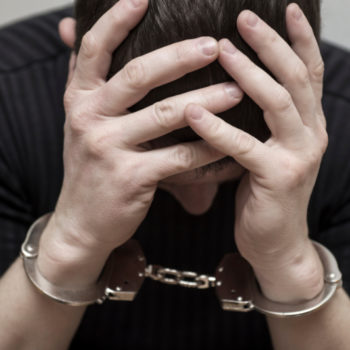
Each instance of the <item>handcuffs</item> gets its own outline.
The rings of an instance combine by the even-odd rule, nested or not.
[[[133,301],[146,277],[163,283],[191,288],[205,289],[215,287],[217,296],[223,309],[230,311],[247,312],[256,310],[266,315],[276,317],[290,317],[308,314],[320,308],[330,300],[338,288],[342,286],[342,276],[335,258],[329,250],[322,245],[314,241],[313,242],[324,268],[324,288],[315,298],[304,303],[291,305],[274,302],[263,296],[256,281],[253,270],[246,260],[236,253],[226,254],[215,271],[215,276],[200,275],[190,271],[180,271],[159,266],[146,264],[146,260],[139,243],[135,240],[131,240],[113,251],[108,259],[97,283],[87,290],[69,290],[52,284],[41,275],[36,267],[40,237],[52,214],[46,214],[35,221],[28,231],[26,238],[21,248],[21,253],[25,271],[29,279],[39,291],[58,302],[74,306],[90,305],[96,303],[101,304],[107,299],[117,301]]]

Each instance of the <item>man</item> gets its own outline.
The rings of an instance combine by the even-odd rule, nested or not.
[[[147,8],[147,2],[121,0],[96,23],[84,38],[74,69],[72,64],[65,100],[66,121],[64,162],[65,176],[54,214],[42,236],[37,268],[47,280],[68,290],[90,288],[96,281],[111,251],[125,242],[136,232],[150,262],[207,272],[214,269],[224,253],[233,250],[233,225],[238,249],[251,265],[264,295],[273,301],[288,304],[312,299],[323,289],[323,267],[308,235],[323,241],[337,253],[342,268],[346,261],[348,214],[347,169],[341,169],[330,155],[340,151],[346,144],[345,134],[349,124],[342,114],[349,108],[346,95],[336,102],[331,98],[325,103],[331,114],[328,127],[339,136],[336,145],[331,142],[328,162],[323,166],[310,209],[309,225],[306,221],[307,208],[327,142],[324,116],[320,102],[322,94],[322,62],[311,27],[297,5],[287,6],[286,19],[292,49],[266,24],[251,12],[245,11],[238,17],[238,30],[276,79],[263,71],[227,40],[218,41],[205,37],[171,45],[133,61],[106,81],[113,52],[142,18]],[[264,317],[256,314],[242,315],[220,312],[218,303],[210,292],[182,290],[176,287],[164,287],[147,281],[133,304],[111,304],[90,308],[72,344],[72,348],[90,344],[103,348],[109,346],[149,348],[203,347],[272,348]],[[28,129],[29,143],[50,161],[42,163],[40,157],[22,148],[26,143],[25,137],[17,139],[12,117],[21,106],[11,102],[14,95],[6,96],[2,109],[4,125],[12,137],[2,145],[2,206],[3,228],[14,233],[21,225],[26,228],[30,215],[39,216],[55,205],[54,195],[34,201],[43,185],[50,194],[52,182],[59,193],[58,179],[45,184],[45,175],[58,176],[50,167],[51,149],[58,153],[57,143],[45,150],[40,140],[51,137],[46,131],[56,129],[36,122],[37,105],[24,100],[31,116]],[[85,310],[57,304],[38,293],[26,277],[18,259],[1,280],[0,293],[3,304],[1,335],[3,349],[67,348]],[[341,289],[323,309],[303,318],[280,320],[266,318],[275,349],[311,349],[346,348],[349,304],[345,291]],[[166,101],[129,113],[130,109],[152,89],[212,63],[217,60],[238,85],[225,83],[171,97]],[[264,143],[214,116],[239,104],[244,90],[261,108],[272,136]],[[56,87],[57,75],[63,65],[61,56],[50,63],[32,60],[29,74],[23,65],[4,69],[3,84],[9,87],[23,83],[23,89],[31,77],[34,85],[39,76],[41,86]],[[204,140],[164,145],[158,138],[187,125]],[[199,177],[197,169],[227,156],[236,159],[217,171],[207,170]],[[37,165],[40,170],[40,182],[32,175],[23,182],[24,164]],[[206,214],[201,217],[187,216],[165,192],[154,194],[158,185],[174,196],[190,214]],[[326,191],[333,171],[345,174],[333,193]],[[73,43],[68,21],[61,24],[61,33],[66,42]],[[55,105],[55,98],[49,103],[34,91],[33,95],[46,111]],[[229,180],[237,180],[222,186],[218,193],[218,185]],[[47,124],[58,122],[49,117]],[[335,125],[342,120],[341,130]],[[237,181],[242,177],[236,194]]]

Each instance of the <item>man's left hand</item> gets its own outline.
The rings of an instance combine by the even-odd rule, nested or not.
[[[198,105],[191,104],[187,107],[186,115],[187,122],[196,133],[221,152],[232,157],[248,171],[241,181],[236,198],[236,210],[235,239],[240,252],[252,265],[263,292],[270,299],[281,302],[293,302],[312,298],[319,293],[323,285],[323,268],[308,236],[307,211],[310,198],[318,173],[321,161],[328,144],[325,119],[321,104],[323,84],[323,63],[317,41],[305,16],[296,4],[291,4],[287,10],[287,29],[292,44],[290,47],[272,28],[250,11],[243,11],[238,18],[238,29],[243,38],[256,52],[260,59],[276,78],[272,78],[269,74],[256,65],[226,39],[220,42],[221,52],[219,60],[221,64],[239,85],[260,107],[264,112],[264,117],[272,136],[264,144],[252,136],[230,125]]]

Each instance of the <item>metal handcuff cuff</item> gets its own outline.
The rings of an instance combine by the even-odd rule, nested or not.
[[[329,301],[337,290],[342,284],[342,276],[334,257],[328,249],[318,243],[313,243],[319,255],[324,268],[324,287],[320,294],[313,299],[304,303],[295,305],[287,305],[271,301],[264,297],[260,290],[251,267],[239,254],[234,253],[225,255],[216,270],[215,276],[199,275],[194,272],[176,270],[153,265],[146,266],[146,261],[139,243],[135,240],[131,240],[122,246],[114,250],[108,259],[106,264],[97,283],[87,290],[69,290],[53,285],[40,274],[36,267],[36,261],[40,238],[52,214],[46,214],[33,223],[22,246],[21,251],[25,271],[29,279],[42,293],[59,302],[70,305],[77,306],[88,305],[96,303],[101,304],[107,299],[119,301],[133,301],[143,282],[146,277],[167,284],[193,288],[204,289],[215,287],[217,296],[224,310],[244,312],[256,310],[266,315],[277,317],[288,317],[305,315],[318,309]]]

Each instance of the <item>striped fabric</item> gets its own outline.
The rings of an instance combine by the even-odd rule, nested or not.
[[[35,218],[53,209],[59,193],[63,175],[62,148],[64,113],[62,101],[69,54],[57,35],[57,24],[61,17],[71,14],[71,9],[64,9],[11,26],[0,30],[0,269],[0,276],[17,256],[27,228]],[[165,349],[169,350],[198,349],[272,349],[271,342],[264,317],[256,313],[240,314],[221,311],[214,290],[201,291],[163,285],[150,281],[146,281],[134,303],[109,302],[102,306],[89,307],[70,349]],[[330,145],[322,165],[310,206],[309,220],[311,236],[327,245],[337,257],[344,275],[346,290],[350,290],[350,143],[350,55],[325,43],[322,48],[326,64],[326,77],[324,105],[329,125]],[[137,232],[136,237],[141,243],[149,263],[212,274],[223,255],[235,249],[233,236],[235,184],[225,184],[221,189],[212,209],[205,215],[198,217],[187,215],[171,196],[164,192],[158,191],[148,216]]]

